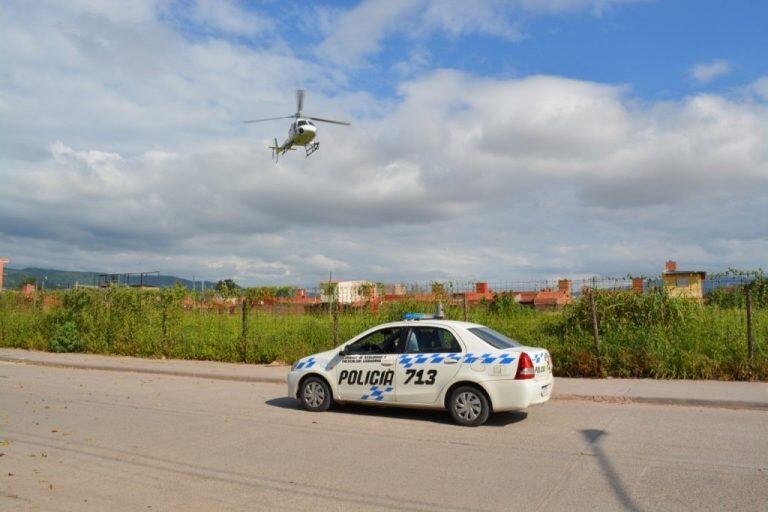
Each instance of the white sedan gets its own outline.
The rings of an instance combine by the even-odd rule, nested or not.
[[[549,401],[554,383],[550,353],[545,349],[525,346],[487,327],[478,324],[432,318],[417,314],[408,314],[405,321],[382,324],[364,332],[335,349],[305,357],[293,365],[287,379],[289,396],[297,398],[308,411],[324,411],[334,403],[363,403],[448,410],[456,422],[462,425],[475,426],[483,424],[493,412],[520,410]]]

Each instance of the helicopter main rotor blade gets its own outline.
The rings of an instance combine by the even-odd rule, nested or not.
[[[295,116],[291,115],[293,116],[288,116],[276,117],[259,119],[242,121],[244,122],[242,123],[252,123],[268,121],[274,120],[285,119],[294,118]]]
[[[339,121],[321,118],[315,117],[306,117],[309,119],[316,121],[335,124],[344,125],[348,126],[352,123],[349,122]]]
[[[297,109],[297,113],[301,113],[303,107],[305,92],[305,90],[301,89],[300,89],[296,91]]]

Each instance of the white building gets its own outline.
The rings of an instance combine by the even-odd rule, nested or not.
[[[349,304],[364,301],[371,297],[376,296],[377,293],[375,284],[369,281],[363,280],[354,280],[350,281],[332,281],[330,284],[335,285],[335,293],[333,297],[329,292],[329,281],[321,282],[321,302],[329,302],[333,301],[340,304]],[[371,290],[366,294],[366,290]]]

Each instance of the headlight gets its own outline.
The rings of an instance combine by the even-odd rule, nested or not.
[[[296,369],[296,365],[297,366],[299,361],[296,361],[292,366],[290,371],[294,371]]]

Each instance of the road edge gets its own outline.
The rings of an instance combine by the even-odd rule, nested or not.
[[[167,370],[156,368],[145,368],[130,366],[70,363],[43,361],[0,355],[0,361],[10,363],[57,368],[120,372],[216,380],[277,384],[286,384],[284,378],[243,375],[221,374],[202,372],[175,370]],[[613,395],[558,394],[556,390],[550,399],[561,401],[588,401],[598,403],[668,405],[692,407],[722,408],[727,409],[768,411],[768,403],[750,401],[716,400],[689,398]]]
[[[10,357],[6,356],[0,356],[0,361],[5,362],[66,369],[75,369],[132,373],[149,374],[178,377],[247,382],[285,384],[285,379],[268,377],[252,376],[240,376],[229,374],[220,374],[201,372],[155,369],[126,366],[102,365],[41,361]]]
[[[634,404],[669,405],[693,407],[723,408],[727,409],[768,411],[768,403],[749,401],[715,400],[688,398],[662,397],[629,396],[623,395],[596,395],[562,394],[559,395],[555,392],[551,399],[566,401],[572,400],[575,401],[588,401],[600,403],[623,404]]]

